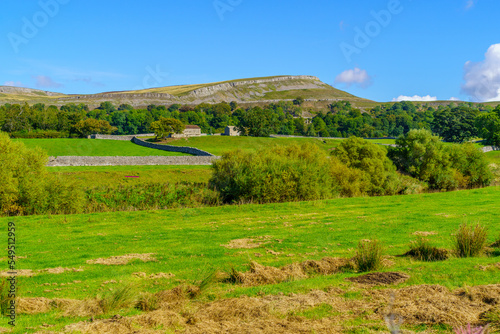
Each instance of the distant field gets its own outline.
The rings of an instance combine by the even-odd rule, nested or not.
[[[210,166],[106,166],[102,167],[48,167],[49,171],[60,176],[67,181],[78,180],[85,188],[102,187],[115,187],[123,185],[130,185],[152,183],[165,183],[194,182],[205,183],[209,180],[211,173]]]
[[[237,149],[249,152],[253,152],[265,147],[276,145],[287,145],[311,143],[327,151],[329,151],[341,142],[338,140],[325,140],[326,144],[321,140],[314,138],[270,138],[250,137],[206,136],[204,137],[195,137],[187,139],[180,139],[168,143],[168,145],[181,146],[188,146],[197,148],[211,153],[215,155],[221,155],[225,152]]]
[[[48,156],[185,156],[185,154],[174,152],[170,152],[143,147],[128,141],[102,140],[80,139],[15,139],[15,141],[20,141],[29,147],[40,147],[48,152]]]
[[[406,196],[341,199],[310,202],[206,208],[61,216],[16,217],[17,269],[34,270],[34,277],[19,277],[19,297],[69,298],[81,300],[103,295],[126,284],[133,284],[138,291],[158,292],[184,284],[197,284],[212,270],[229,271],[232,267],[238,271],[248,272],[251,260],[263,265],[278,267],[307,260],[319,260],[326,256],[348,258],[352,257],[359,241],[365,239],[379,239],[385,247],[385,254],[390,255],[387,271],[403,272],[411,276],[408,281],[397,286],[371,287],[348,282],[345,278],[360,275],[351,271],[329,275],[316,274],[306,278],[293,277],[281,283],[250,286],[215,280],[193,301],[167,316],[196,317],[213,303],[215,308],[229,298],[251,296],[257,299],[236,299],[244,304],[227,301],[229,309],[258,319],[264,310],[252,308],[258,300],[275,300],[312,293],[297,306],[291,305],[293,312],[274,311],[278,321],[291,321],[304,312],[317,320],[337,319],[342,332],[356,333],[381,332],[384,327],[383,313],[375,313],[375,307],[386,307],[387,303],[377,304],[374,294],[394,288],[398,299],[401,288],[420,285],[440,285],[452,289],[467,287],[467,291],[478,285],[498,284],[499,271],[494,264],[499,263],[500,249],[491,256],[465,259],[454,258],[441,262],[428,263],[397,256],[408,250],[408,245],[417,231],[430,233],[428,238],[438,247],[450,248],[451,236],[462,222],[481,223],[489,228],[489,243],[493,242],[500,232],[497,215],[500,198],[500,188],[491,187],[486,189]],[[35,333],[45,324],[52,326],[49,331],[59,331],[67,324],[90,320],[90,316],[65,316],[56,309],[35,314],[18,314],[18,326],[12,333]],[[130,254],[150,254],[155,261],[149,262],[134,259],[130,264],[114,265],[92,264],[86,261]],[[104,315],[96,316],[95,320],[112,317],[148,314],[131,308],[123,308]],[[431,293],[416,295],[418,306],[436,302],[447,303]],[[222,246],[239,239],[254,240],[255,248],[227,248]],[[455,307],[457,298],[472,306],[468,296],[456,294],[447,310],[453,309],[453,319],[462,309]],[[168,333],[176,333],[199,323],[186,321],[179,326],[163,327]],[[80,269],[57,274],[39,270],[58,267]],[[439,309],[428,307],[414,310],[433,317]],[[334,303],[346,303],[360,312],[351,319],[348,315],[351,310]],[[422,323],[404,328],[420,332],[430,328]],[[450,332],[450,326],[439,325],[431,328],[440,333]],[[207,311],[218,325],[224,314]],[[167,273],[167,277],[154,279],[144,278],[157,273]],[[1,317],[0,326],[8,327],[6,317]],[[0,218],[3,227],[13,219]],[[317,299],[330,293],[336,299]],[[156,322],[151,321],[148,328],[158,329]],[[7,262],[4,258],[0,265],[6,271]],[[240,311],[243,305],[253,311]],[[479,298],[473,304],[482,302]]]

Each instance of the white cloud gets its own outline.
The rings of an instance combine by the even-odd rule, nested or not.
[[[24,86],[21,82],[17,81],[16,82],[12,81],[8,81],[4,83],[4,86],[22,87],[24,87]]]
[[[465,82],[462,86],[462,91],[471,97],[473,101],[483,102],[492,101],[500,101],[500,44],[491,45],[485,55],[485,60],[475,63],[468,61],[464,67],[464,78]]]
[[[47,76],[37,76],[35,77],[34,77],[36,81],[36,86],[40,88],[57,88],[62,87],[62,84],[55,82],[54,80]]]
[[[399,97],[395,98],[392,100],[393,102],[410,101],[422,102],[437,101],[437,97],[433,97],[429,95],[425,96],[420,96],[416,95],[412,96],[408,96],[400,95]]]
[[[462,101],[460,99],[455,97],[452,97],[448,100],[451,101]]]
[[[348,88],[351,84],[355,84],[362,88],[366,88],[372,84],[372,78],[368,74],[366,70],[362,70],[358,68],[347,70],[338,75],[335,80],[335,84],[339,84],[337,83],[346,84]]]
[[[466,3],[465,9],[468,10],[472,9],[475,5],[477,1],[478,0],[467,0]]]

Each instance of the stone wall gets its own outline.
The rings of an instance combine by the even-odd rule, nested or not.
[[[482,151],[485,153],[493,151],[500,151],[500,147],[494,146],[486,146],[488,147],[484,147],[483,146]]]
[[[127,141],[131,141],[134,137],[138,136],[149,137],[153,137],[155,136],[154,132],[149,134],[145,134],[127,135],[109,135],[93,134],[89,136],[88,135],[88,139],[95,139],[112,140]]]
[[[150,148],[156,149],[173,152],[178,152],[195,155],[198,156],[214,156],[214,155],[208,152],[194,148],[190,147],[175,146],[167,145],[161,145],[148,142],[145,141],[137,138],[137,137],[132,138],[132,142],[138,145]]]
[[[146,165],[211,165],[213,161],[220,158],[215,156],[177,156],[173,157],[165,156],[144,156],[140,157],[136,156],[61,156],[57,157],[49,157],[48,167],[86,166],[123,166]]]

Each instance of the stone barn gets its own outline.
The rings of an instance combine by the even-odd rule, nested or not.
[[[225,129],[224,135],[227,136],[240,136],[240,133],[235,126],[227,126]]]
[[[182,134],[171,134],[170,137],[173,138],[180,138],[193,137],[202,136],[201,129],[199,126],[195,125],[187,125],[186,124],[185,129]]]

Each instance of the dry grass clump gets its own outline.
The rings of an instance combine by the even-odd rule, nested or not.
[[[410,243],[410,250],[403,255],[410,256],[418,260],[423,261],[429,261],[429,262],[446,260],[448,257],[448,251],[445,249],[440,249],[436,247],[431,245],[429,240],[423,237],[419,237]]]
[[[310,260],[300,263],[295,263],[279,268],[262,265],[256,262],[251,262],[249,272],[238,272],[234,267],[230,267],[229,272],[221,280],[227,283],[242,284],[248,286],[254,286],[271,284],[275,284],[296,279],[303,279],[316,274],[329,275],[354,268],[351,260],[342,258],[334,258],[326,257],[320,260]]]
[[[144,254],[129,254],[121,256],[115,256],[107,258],[100,258],[92,260],[85,261],[89,264],[115,265],[125,265],[134,260],[142,260],[143,262],[147,262],[156,261],[153,255],[156,255],[153,253],[148,253]]]
[[[365,241],[363,240],[358,243],[358,248],[354,257],[354,261],[357,269],[359,272],[363,272],[374,271],[379,269],[383,267],[383,249],[381,245],[377,240]]]
[[[481,255],[484,251],[487,241],[487,228],[478,224],[474,226],[463,223],[459,228],[453,238],[453,244],[456,257],[473,257]]]

